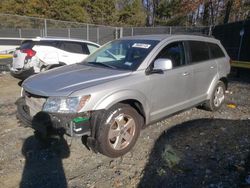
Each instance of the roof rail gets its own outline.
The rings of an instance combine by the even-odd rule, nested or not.
[[[175,35],[191,35],[200,36],[214,38],[214,36],[213,35],[203,34],[205,33],[193,32],[177,32],[179,33],[175,33]]]

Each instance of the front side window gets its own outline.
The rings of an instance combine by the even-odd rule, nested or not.
[[[175,42],[168,45],[160,51],[161,52],[157,55],[156,59],[161,58],[170,59],[172,61],[173,67],[177,67],[185,64],[185,59],[184,48],[182,42]]]
[[[190,52],[190,59],[191,63],[195,63],[203,61],[209,60],[209,50],[208,46],[206,42],[196,41],[189,41],[188,44],[189,42]]]
[[[92,54],[85,59],[83,63],[87,65],[101,66],[115,69],[130,70],[136,70],[142,62],[159,41],[153,40],[141,40],[137,39],[139,40],[116,40],[109,43],[100,48]]]

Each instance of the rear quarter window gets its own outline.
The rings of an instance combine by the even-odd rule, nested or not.
[[[98,49],[98,46],[93,45],[91,44],[87,44],[88,49],[90,53],[92,53]]]
[[[189,41],[188,44],[189,44],[190,54],[190,61],[191,63],[195,63],[208,60],[210,59],[209,54],[209,50],[208,46],[206,42],[198,41]]]
[[[214,58],[212,59],[217,58],[225,57],[225,55],[221,48],[216,44],[212,43],[208,43],[208,45],[210,50],[211,58]]]

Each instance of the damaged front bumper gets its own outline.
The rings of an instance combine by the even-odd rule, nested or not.
[[[20,98],[16,103],[17,107],[17,116],[19,120],[27,126],[31,127],[35,130],[42,133],[50,131],[61,131],[66,134],[73,137],[78,136],[88,135],[88,137],[91,133],[91,128],[90,124],[91,119],[90,114],[89,112],[78,113],[72,114],[52,113],[48,113],[43,111],[39,112],[33,117],[30,116],[29,108],[26,104],[24,98]]]

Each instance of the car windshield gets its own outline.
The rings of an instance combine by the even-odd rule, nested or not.
[[[87,58],[82,63],[86,65],[96,66],[100,66],[114,69],[129,70],[136,70],[149,53],[156,45],[159,41],[153,40],[126,40],[122,39],[124,40],[116,40],[109,43],[105,45],[92,54]]]

